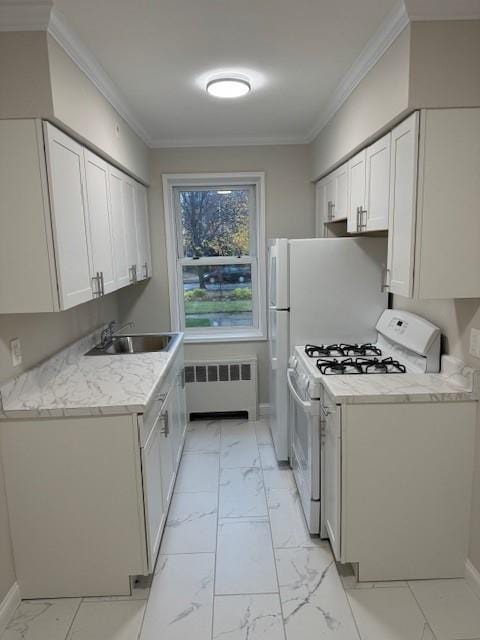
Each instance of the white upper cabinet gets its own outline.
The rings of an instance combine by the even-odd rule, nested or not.
[[[326,223],[328,222],[327,188],[328,181],[326,177],[317,182],[315,196],[316,200],[315,205],[316,210],[315,213],[316,218],[315,223],[316,237],[328,237],[328,227]]]
[[[50,196],[53,232],[60,304],[60,309],[67,309],[92,299],[93,294],[85,202],[85,177],[83,153],[83,147],[50,124],[45,123],[44,128],[46,140],[48,180]]]
[[[148,213],[147,189],[141,183],[135,183],[134,188],[135,219],[137,250],[137,279],[142,280],[150,277],[152,272]]]
[[[334,198],[331,219],[335,221],[346,220],[348,215],[348,163],[345,163],[333,172],[334,192]]]
[[[416,236],[415,241],[414,295],[421,298],[480,298],[480,217],[479,213],[480,193],[480,108],[459,108],[451,109],[425,110],[421,112]]]
[[[127,257],[127,243],[125,217],[123,193],[123,173],[113,167],[109,166],[109,182],[110,200],[112,223],[113,246],[115,273],[115,288],[117,289],[130,284],[130,276],[129,265]]]
[[[480,253],[478,249],[480,234],[480,217],[477,212],[480,198],[480,109],[476,108],[424,110],[411,116],[392,131],[390,190],[391,188],[388,262],[390,291],[399,295],[424,299],[480,298]]]
[[[129,272],[129,282],[133,283],[137,282],[139,270],[136,231],[135,193],[135,185],[134,180],[123,174],[123,196],[125,220],[127,261]]]
[[[415,237],[417,182],[418,139],[419,133],[419,113],[415,112],[392,131],[391,138],[390,195],[389,222],[387,283],[390,292],[410,298],[413,294],[414,245]]]
[[[366,149],[366,210],[364,217],[362,231],[367,231],[386,230],[388,226],[389,198],[390,164],[390,132],[375,143],[370,146]]]
[[[349,188],[347,229],[349,233],[358,233],[381,230],[386,230],[388,226],[389,194],[390,138],[390,133],[360,152],[351,159],[348,164],[348,180]]]
[[[110,206],[108,164],[90,151],[85,150],[85,162],[88,223],[91,254],[92,271],[91,276],[93,283],[94,295],[101,295],[109,293],[117,289],[116,284],[113,249],[112,220]]]
[[[0,313],[32,313],[65,310],[103,295],[151,275],[151,259],[146,188],[93,153],[51,124],[37,120],[5,120],[0,122],[0,300]]]
[[[350,233],[357,233],[362,231],[362,221],[366,205],[366,151],[362,150],[348,162],[348,182],[349,186],[348,197],[348,208],[347,231]]]

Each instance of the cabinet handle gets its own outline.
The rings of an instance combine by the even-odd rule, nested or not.
[[[327,217],[328,221],[331,221],[333,218],[333,208],[334,204],[332,201],[328,201],[327,206]]]
[[[360,207],[361,219],[362,221],[361,226],[361,230],[366,230],[367,228],[367,210]],[[365,220],[363,223],[363,213],[365,216]]]
[[[146,261],[143,265],[144,273],[144,277],[145,279],[148,278],[148,264]]]
[[[381,288],[382,292],[387,290],[390,288],[389,279],[390,269],[386,268],[383,271],[384,275],[383,282]]]
[[[136,284],[137,280],[136,264],[132,265],[131,265],[129,269],[130,277],[130,283]]]
[[[102,297],[103,296],[105,295],[104,278],[104,273],[102,272],[100,272],[101,291],[101,293]]]
[[[166,437],[168,437],[169,433],[169,417],[168,412],[167,410],[163,416],[162,415],[163,419],[164,425],[162,429],[161,428],[161,433]]]
[[[92,283],[93,295],[97,297],[101,296],[100,287],[99,272],[97,272],[96,276],[91,277]]]

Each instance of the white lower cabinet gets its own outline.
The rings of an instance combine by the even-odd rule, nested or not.
[[[325,528],[337,561],[356,564],[360,581],[375,581],[454,578],[463,577],[468,553],[477,408],[477,402],[431,402],[335,405],[326,399],[323,424],[324,468],[322,496]]]
[[[169,442],[165,436],[164,425],[164,420],[159,416],[142,451],[143,486],[148,556],[148,567],[150,572],[152,571],[159,548],[166,514],[166,505],[163,493],[164,481],[164,466],[165,450],[170,448]],[[172,465],[168,463],[168,473],[171,474]]]
[[[341,539],[340,527],[341,523],[341,497],[340,493],[341,487],[341,408],[325,396],[322,406],[322,445],[325,449],[323,458],[324,463],[323,480],[325,487],[323,496],[324,502],[323,508],[325,528],[336,559],[340,559],[341,555],[340,543]]]
[[[0,435],[17,579],[23,598],[40,598],[129,595],[131,575],[149,574],[153,571],[172,494],[186,430],[185,391],[178,382],[183,371],[183,348],[180,348],[163,384],[154,392],[151,404],[143,414],[133,414],[13,420],[2,420]]]
[[[152,275],[146,187],[115,168],[51,124],[40,120],[5,120],[0,123],[0,225],[3,234],[0,240],[0,313],[30,313],[65,310]]]

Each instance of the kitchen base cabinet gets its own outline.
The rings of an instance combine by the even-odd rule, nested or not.
[[[336,558],[342,562],[358,563],[359,581],[373,581],[463,577],[468,549],[477,402],[455,402],[345,405],[341,407],[342,420],[341,495],[341,555]]]
[[[17,580],[23,598],[41,598],[128,594],[130,590],[129,575],[148,573],[142,498],[142,480],[136,421],[133,416],[115,416],[15,421],[2,424],[2,452]]]
[[[177,382],[183,370],[183,347],[177,355],[164,382],[155,393],[144,414],[135,414],[0,421],[1,448],[17,579],[23,598],[42,598],[129,595],[131,575],[146,575],[153,572],[174,485],[186,429],[186,414],[177,408],[184,406],[185,391]]]

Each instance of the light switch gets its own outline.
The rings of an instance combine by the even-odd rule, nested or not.
[[[469,351],[471,355],[475,357],[480,359],[480,330],[472,328],[470,335],[470,346]]]
[[[10,341],[10,345],[12,365],[15,367],[20,366],[22,362],[21,343],[19,338],[15,338]]]

